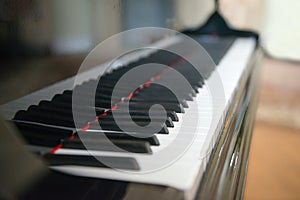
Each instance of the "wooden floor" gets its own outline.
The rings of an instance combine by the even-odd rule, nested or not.
[[[300,63],[296,63],[276,60],[265,57],[262,67],[262,81],[260,95],[260,100],[258,108],[257,117],[253,135],[253,139],[251,147],[248,172],[244,197],[245,200],[262,199],[300,199],[300,107]]]

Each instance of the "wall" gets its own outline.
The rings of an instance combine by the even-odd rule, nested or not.
[[[300,0],[290,0],[286,1],[278,0],[220,0],[220,10],[229,23],[234,27],[239,29],[252,30],[258,31],[261,35],[261,41],[262,45],[269,54],[277,58],[295,60],[300,60],[300,25],[299,21],[300,17]]]

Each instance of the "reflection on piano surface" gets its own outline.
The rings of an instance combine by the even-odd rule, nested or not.
[[[16,126],[26,141],[28,149],[44,160],[51,170],[47,177],[42,180],[40,184],[23,194],[20,198],[29,199],[49,198],[102,199],[153,199],[157,198],[168,199],[233,199],[242,197],[250,142],[256,103],[256,75],[258,70],[256,66],[259,55],[256,44],[256,37],[250,33],[229,30],[217,13],[200,30],[184,32],[204,47],[217,66],[207,67],[208,63],[201,63],[201,77],[187,60],[195,52],[186,48],[184,40],[176,35],[156,42],[151,46],[157,49],[164,48],[181,48],[186,50],[186,54],[182,57],[163,50],[141,51],[118,60],[119,65],[108,72],[103,72],[106,65],[99,65],[78,75],[74,86],[75,76],[66,80],[1,106],[1,110],[9,123]],[[153,166],[160,161],[152,159],[176,138],[182,127],[185,127],[187,137],[175,141],[175,146],[180,147],[190,135],[195,135],[195,139],[181,156],[165,167],[146,173],[137,173]],[[138,66],[151,63],[159,63],[169,67],[155,69],[150,73],[142,73],[138,79],[143,83],[134,90],[125,86],[117,96],[113,96],[114,87],[123,75]],[[224,90],[224,102],[218,102],[212,106],[212,101],[209,96],[209,83],[214,82],[217,78],[221,79]],[[132,126],[131,121],[140,126],[146,126],[150,123],[155,125],[159,130],[156,134],[145,137],[139,137],[141,133],[135,132],[135,126]],[[176,72],[180,72],[192,86],[189,90],[180,85],[176,77]],[[174,94],[166,88],[159,85],[159,83],[173,85],[180,89],[180,94]],[[149,117],[149,109],[156,104],[163,106],[167,117],[163,118],[158,110],[152,109]],[[81,104],[76,104],[77,100],[86,103],[86,99],[94,97],[95,101],[92,107]],[[80,119],[74,121],[74,106],[81,112]],[[218,112],[216,123],[211,123],[212,112]],[[130,118],[126,116],[126,109],[123,104],[129,102]],[[192,121],[196,118],[200,120],[200,126],[195,128]],[[94,95],[88,88],[98,84]],[[108,141],[99,135],[109,139],[117,148],[112,148]],[[113,116],[117,112],[119,119],[118,124]],[[132,131],[124,132],[120,124]],[[74,93],[79,94],[74,102]],[[219,30],[210,27],[223,27]]]

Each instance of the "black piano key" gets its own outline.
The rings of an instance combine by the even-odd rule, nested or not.
[[[184,108],[188,108],[188,106],[187,101],[183,99],[183,100],[178,101],[176,98],[176,100],[174,99],[167,99],[162,97],[162,98],[158,97],[160,96],[143,98],[141,94],[140,96],[137,96],[129,100],[132,102],[137,102],[150,104],[151,102],[152,104],[156,103],[161,104],[159,103],[166,104],[164,103],[169,104],[181,104]]]
[[[100,118],[99,123],[102,125],[110,125],[114,126],[117,125],[115,120],[113,119],[115,118],[105,118],[105,117],[101,120]],[[119,121],[118,120],[118,124],[125,126],[130,126],[130,124],[129,123],[133,121],[130,119],[125,118],[123,119]],[[138,124],[140,126],[146,126],[150,123],[144,120],[140,120],[142,121],[137,121],[136,124]],[[163,122],[156,121],[152,121],[156,126],[161,127],[165,126],[166,124]]]
[[[166,120],[164,117],[160,116],[156,116],[151,119],[150,118],[149,116],[136,115],[132,115],[128,116],[127,114],[119,112],[114,114],[117,115],[120,120],[122,120],[127,121],[132,119],[133,121],[137,123],[141,122],[150,123],[150,121],[156,122],[160,122],[163,120],[165,120],[165,124],[169,127],[174,127],[174,125],[171,118],[169,117],[168,116]],[[111,121],[115,118],[114,117],[112,113],[113,112],[107,112],[107,115],[104,117],[99,116],[99,120],[104,121]]]
[[[72,107],[73,105],[71,104],[66,103],[62,102],[50,101],[41,101],[38,106],[44,108],[56,110],[65,110],[69,112],[72,112]],[[74,106],[76,106],[76,111],[83,113],[81,114],[88,113],[95,113],[95,110],[98,114],[102,114],[103,113],[105,109],[104,108],[96,107],[98,108],[93,107],[89,107],[85,105],[75,105]]]
[[[152,101],[148,102],[144,100],[144,101],[141,102],[133,99],[133,101],[130,101],[130,105],[133,107],[137,106],[138,108],[141,107],[145,107],[143,106],[149,107],[154,104],[160,104],[164,106],[165,108],[166,109],[178,112],[179,113],[185,112],[184,111],[184,109],[182,105],[177,102],[168,101],[164,101],[156,102]],[[96,106],[102,107],[105,108],[110,108],[112,107],[112,103],[110,99],[102,99],[96,98],[95,101]],[[72,97],[67,97],[68,95],[72,95],[68,92],[67,94],[67,91],[64,95],[55,97],[56,101],[59,97],[60,101],[66,102],[68,100],[64,100],[64,98],[68,99]],[[84,95],[84,98],[92,98],[91,96],[89,97],[85,97]],[[85,100],[83,98],[82,102],[84,103]],[[121,99],[122,95],[120,98]]]
[[[115,125],[103,124],[101,126],[101,130],[104,131],[116,131],[120,132],[124,131],[119,127]],[[160,126],[159,125],[160,131],[158,133],[164,134],[168,134],[169,132],[169,131],[166,125],[164,124]],[[99,125],[100,124],[96,124],[92,123],[89,125],[89,129],[92,130],[100,130]],[[128,132],[132,133],[136,132],[135,127],[136,126],[125,126],[125,127],[127,131]],[[148,134],[146,131],[144,134]]]
[[[84,166],[89,167],[110,168],[122,169],[131,170],[139,170],[140,168],[135,158],[127,157],[123,157],[103,156],[99,157],[98,156],[99,160],[96,158],[92,156],[72,155],[50,154],[48,154],[43,157],[47,162],[50,166],[60,166],[67,165]],[[101,163],[100,160],[104,161],[104,163]]]
[[[165,100],[174,101],[176,102],[177,100],[178,103],[184,100],[188,101],[192,101],[194,96],[195,96],[188,92],[177,93],[176,96],[170,91],[167,89],[162,90],[158,91],[160,90],[148,89],[150,90],[144,90],[140,91],[137,95],[134,96],[137,98],[142,98],[146,99],[150,98],[154,98],[158,96],[159,96],[160,99]]]
[[[69,137],[73,134],[74,134],[74,130],[48,126],[39,124],[34,124],[23,122],[16,121],[12,121],[16,126],[18,128],[20,132],[28,143],[34,145],[39,145],[44,146],[53,147],[61,143],[62,140]]]
[[[69,109],[63,108],[54,108],[50,106],[50,107],[41,106],[37,106],[33,105],[35,106],[31,106],[28,108],[29,114],[30,112],[30,111],[42,113],[48,116],[59,116],[67,119],[71,121],[73,121],[73,111]],[[83,125],[87,123],[88,121],[92,121],[95,120],[96,116],[96,113],[94,112],[80,112],[80,118],[81,118],[85,119],[82,121]]]
[[[55,95],[52,99],[52,101],[58,102],[62,102],[65,103],[73,105],[72,104],[72,96],[70,95],[60,94]]]
[[[135,110],[131,109],[129,110],[130,116],[128,116],[128,110],[125,111],[124,109],[117,109],[113,111],[107,111],[105,117],[113,117],[113,115],[117,115],[120,118],[129,118],[136,119],[143,118],[147,121],[151,120],[150,119],[149,114],[149,110],[143,109],[140,110],[134,109]],[[153,111],[152,114],[153,114],[154,120],[158,120],[160,121],[166,117],[160,115],[162,114],[156,110],[151,110]],[[176,112],[173,111],[171,112],[168,113],[175,113],[175,114],[177,117]],[[170,119],[172,120],[171,117]],[[169,117],[168,115],[167,117]],[[100,117],[101,119],[101,116]]]
[[[126,133],[122,132],[112,132],[114,131],[106,132],[94,132],[96,131],[82,132],[82,131],[78,133],[83,137],[87,139],[95,139],[99,138],[99,135],[104,136],[111,140],[116,140],[123,141],[121,140],[140,141],[145,141],[154,146],[159,146],[160,144],[158,138],[154,135],[148,135],[141,133],[131,133],[130,135]]]
[[[31,130],[43,133],[45,133],[64,137],[68,137],[75,133],[74,129],[72,129],[64,127],[58,127],[46,125],[40,124],[34,124],[20,121],[12,120],[11,123],[12,123],[20,130]]]
[[[174,127],[174,124],[171,118],[169,117],[168,116],[165,122],[165,123],[167,126],[168,127]]]
[[[38,112],[54,115],[59,115],[67,117],[72,117],[73,115],[72,110],[71,110],[67,108],[56,108],[52,106],[42,106],[33,105],[29,106],[27,110],[28,112],[32,111],[34,112]]]
[[[129,100],[132,102],[138,102],[150,104],[150,103],[154,104],[152,103],[158,103],[158,104],[160,103],[165,104],[163,103],[177,104],[181,104],[184,108],[188,108],[188,104],[187,104],[186,100],[183,100],[185,99],[179,101],[174,99],[170,99],[162,98],[158,96],[144,98],[140,95],[141,96],[137,96]]]
[[[157,103],[164,107],[165,110],[170,111],[174,111],[178,113],[183,113],[185,112],[183,106],[180,104],[171,104],[161,103]],[[129,109],[133,109],[134,110],[139,109],[146,110],[150,110],[151,106],[155,104],[155,103],[148,104],[144,103],[130,102],[129,105]],[[123,104],[118,104],[118,109],[122,109],[126,108],[127,105]]]
[[[99,123],[102,129],[103,130],[124,131],[115,123],[116,122],[110,121],[105,122],[107,121],[102,122],[100,119]],[[168,128],[167,128],[166,124],[162,123],[156,123],[157,127],[160,128],[160,129],[158,133],[164,134],[168,134],[169,132]],[[136,131],[135,128],[136,126],[132,126],[129,124],[125,122],[121,122],[119,123],[123,123],[123,126],[126,131],[134,132]],[[95,129],[95,130],[99,129],[99,125],[91,123],[90,126],[91,129]],[[148,125],[148,123],[140,122],[136,124],[138,125],[137,126],[144,126]],[[153,123],[155,123],[154,121]]]
[[[137,115],[148,116],[149,118],[149,110],[145,109],[139,109],[141,110],[135,109],[130,109],[130,115]],[[173,122],[174,121],[178,121],[179,120],[177,115],[175,111],[167,111],[167,116],[171,118]],[[114,113],[119,114],[119,113],[123,113],[125,111],[120,110],[116,110],[115,112],[114,110]],[[160,115],[160,112],[155,112],[155,110],[151,110],[153,111],[153,115],[156,116],[156,115]]]
[[[76,138],[72,140],[65,140],[63,143],[63,148],[81,149],[85,149],[88,148],[88,150],[106,151],[117,152],[124,152],[124,150],[128,152],[137,153],[142,153],[151,154],[152,152],[151,148],[150,147],[150,143],[146,141],[142,141],[122,140],[110,140],[113,144],[117,146],[120,150],[116,148],[110,144],[107,143],[109,142],[105,140],[101,137],[97,137],[99,138],[94,137],[93,139],[85,139],[84,141],[84,145],[83,142],[78,138]]]
[[[174,125],[171,119],[167,118],[167,120],[163,123],[159,120],[152,119],[151,121],[152,125],[153,123],[156,124],[156,127],[162,127],[162,132],[159,133],[168,133],[168,131],[166,131],[165,132],[164,127],[174,127]],[[107,126],[117,126],[116,122],[115,122],[114,118],[104,117],[104,118],[99,120],[102,128],[107,128]],[[150,122],[150,117],[148,121],[148,119],[138,119],[133,117],[132,119],[137,125],[141,126],[145,126],[149,124]],[[134,131],[134,127],[132,128],[130,128],[131,127],[126,125],[132,120],[125,118],[127,119],[121,119],[119,123],[118,121],[118,124],[123,124],[123,126],[125,126],[129,128],[129,130],[130,130]]]
[[[151,98],[159,95],[162,100],[162,101],[167,100],[172,101],[170,100],[175,101],[176,101],[180,102],[185,100],[186,101],[193,101],[193,96],[190,94],[186,94],[182,95],[178,94],[179,98],[178,100],[176,96],[171,97],[173,96],[166,94],[163,92],[161,94],[157,93],[159,94],[154,94],[149,92],[149,93],[142,91],[144,92],[140,92],[139,95],[135,95],[138,97],[141,98]]]
[[[17,120],[22,120],[31,122],[35,122],[44,124],[60,126],[75,128],[75,124],[73,119],[72,117],[68,117],[45,112],[29,111],[20,111],[15,115],[14,119]],[[83,123],[79,124],[83,127],[88,123],[88,119],[87,121],[84,117],[81,121]]]

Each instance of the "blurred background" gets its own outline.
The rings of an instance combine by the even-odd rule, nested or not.
[[[249,168],[244,199],[300,199],[300,155],[300,103],[300,24],[298,20],[300,16],[300,2],[296,0],[220,0],[217,6],[213,0],[100,0],[0,0],[0,76],[1,80],[0,91],[0,104],[10,101],[76,74],[81,63],[90,50],[102,41],[115,34],[128,29],[149,26],[164,27],[180,31],[196,29],[205,23],[217,8],[230,26],[237,29],[254,31],[260,34],[260,44],[264,50],[264,58],[261,65],[261,85],[260,98],[250,155]],[[134,42],[152,43],[162,37],[158,35],[141,35],[140,38],[130,38]],[[110,47],[105,53],[109,59],[110,54],[118,48],[125,48],[127,44],[124,43]],[[99,64],[105,60],[98,60]]]
[[[300,150],[300,43],[300,23],[297,22],[300,16],[300,2],[295,0],[282,1],[278,0],[222,0],[220,3],[220,9],[229,24],[239,29],[249,29],[257,31],[260,35],[260,43],[264,50],[264,57],[261,66],[261,83],[259,103],[258,107],[250,152],[250,157],[244,199],[300,199],[300,157],[298,153]]]
[[[113,35],[122,31],[134,28],[149,26],[158,27],[164,27],[177,30],[182,30],[188,27],[198,27],[207,19],[214,9],[214,2],[210,0],[196,1],[192,4],[187,4],[180,0],[154,0],[150,1],[144,0],[137,1],[133,0],[127,0],[123,1],[117,0],[55,0],[51,1],[47,0],[0,0],[0,32],[1,78],[2,82],[0,92],[7,95],[1,95],[0,104],[21,96],[45,86],[75,74],[84,58],[90,50],[102,41]],[[140,38],[131,38],[130,43],[139,42],[150,43],[158,39],[161,36],[153,35],[141,35]],[[110,54],[118,48],[126,47],[127,44],[120,44],[115,46],[111,46],[105,53],[108,59]],[[102,59],[97,62],[103,62]]]

